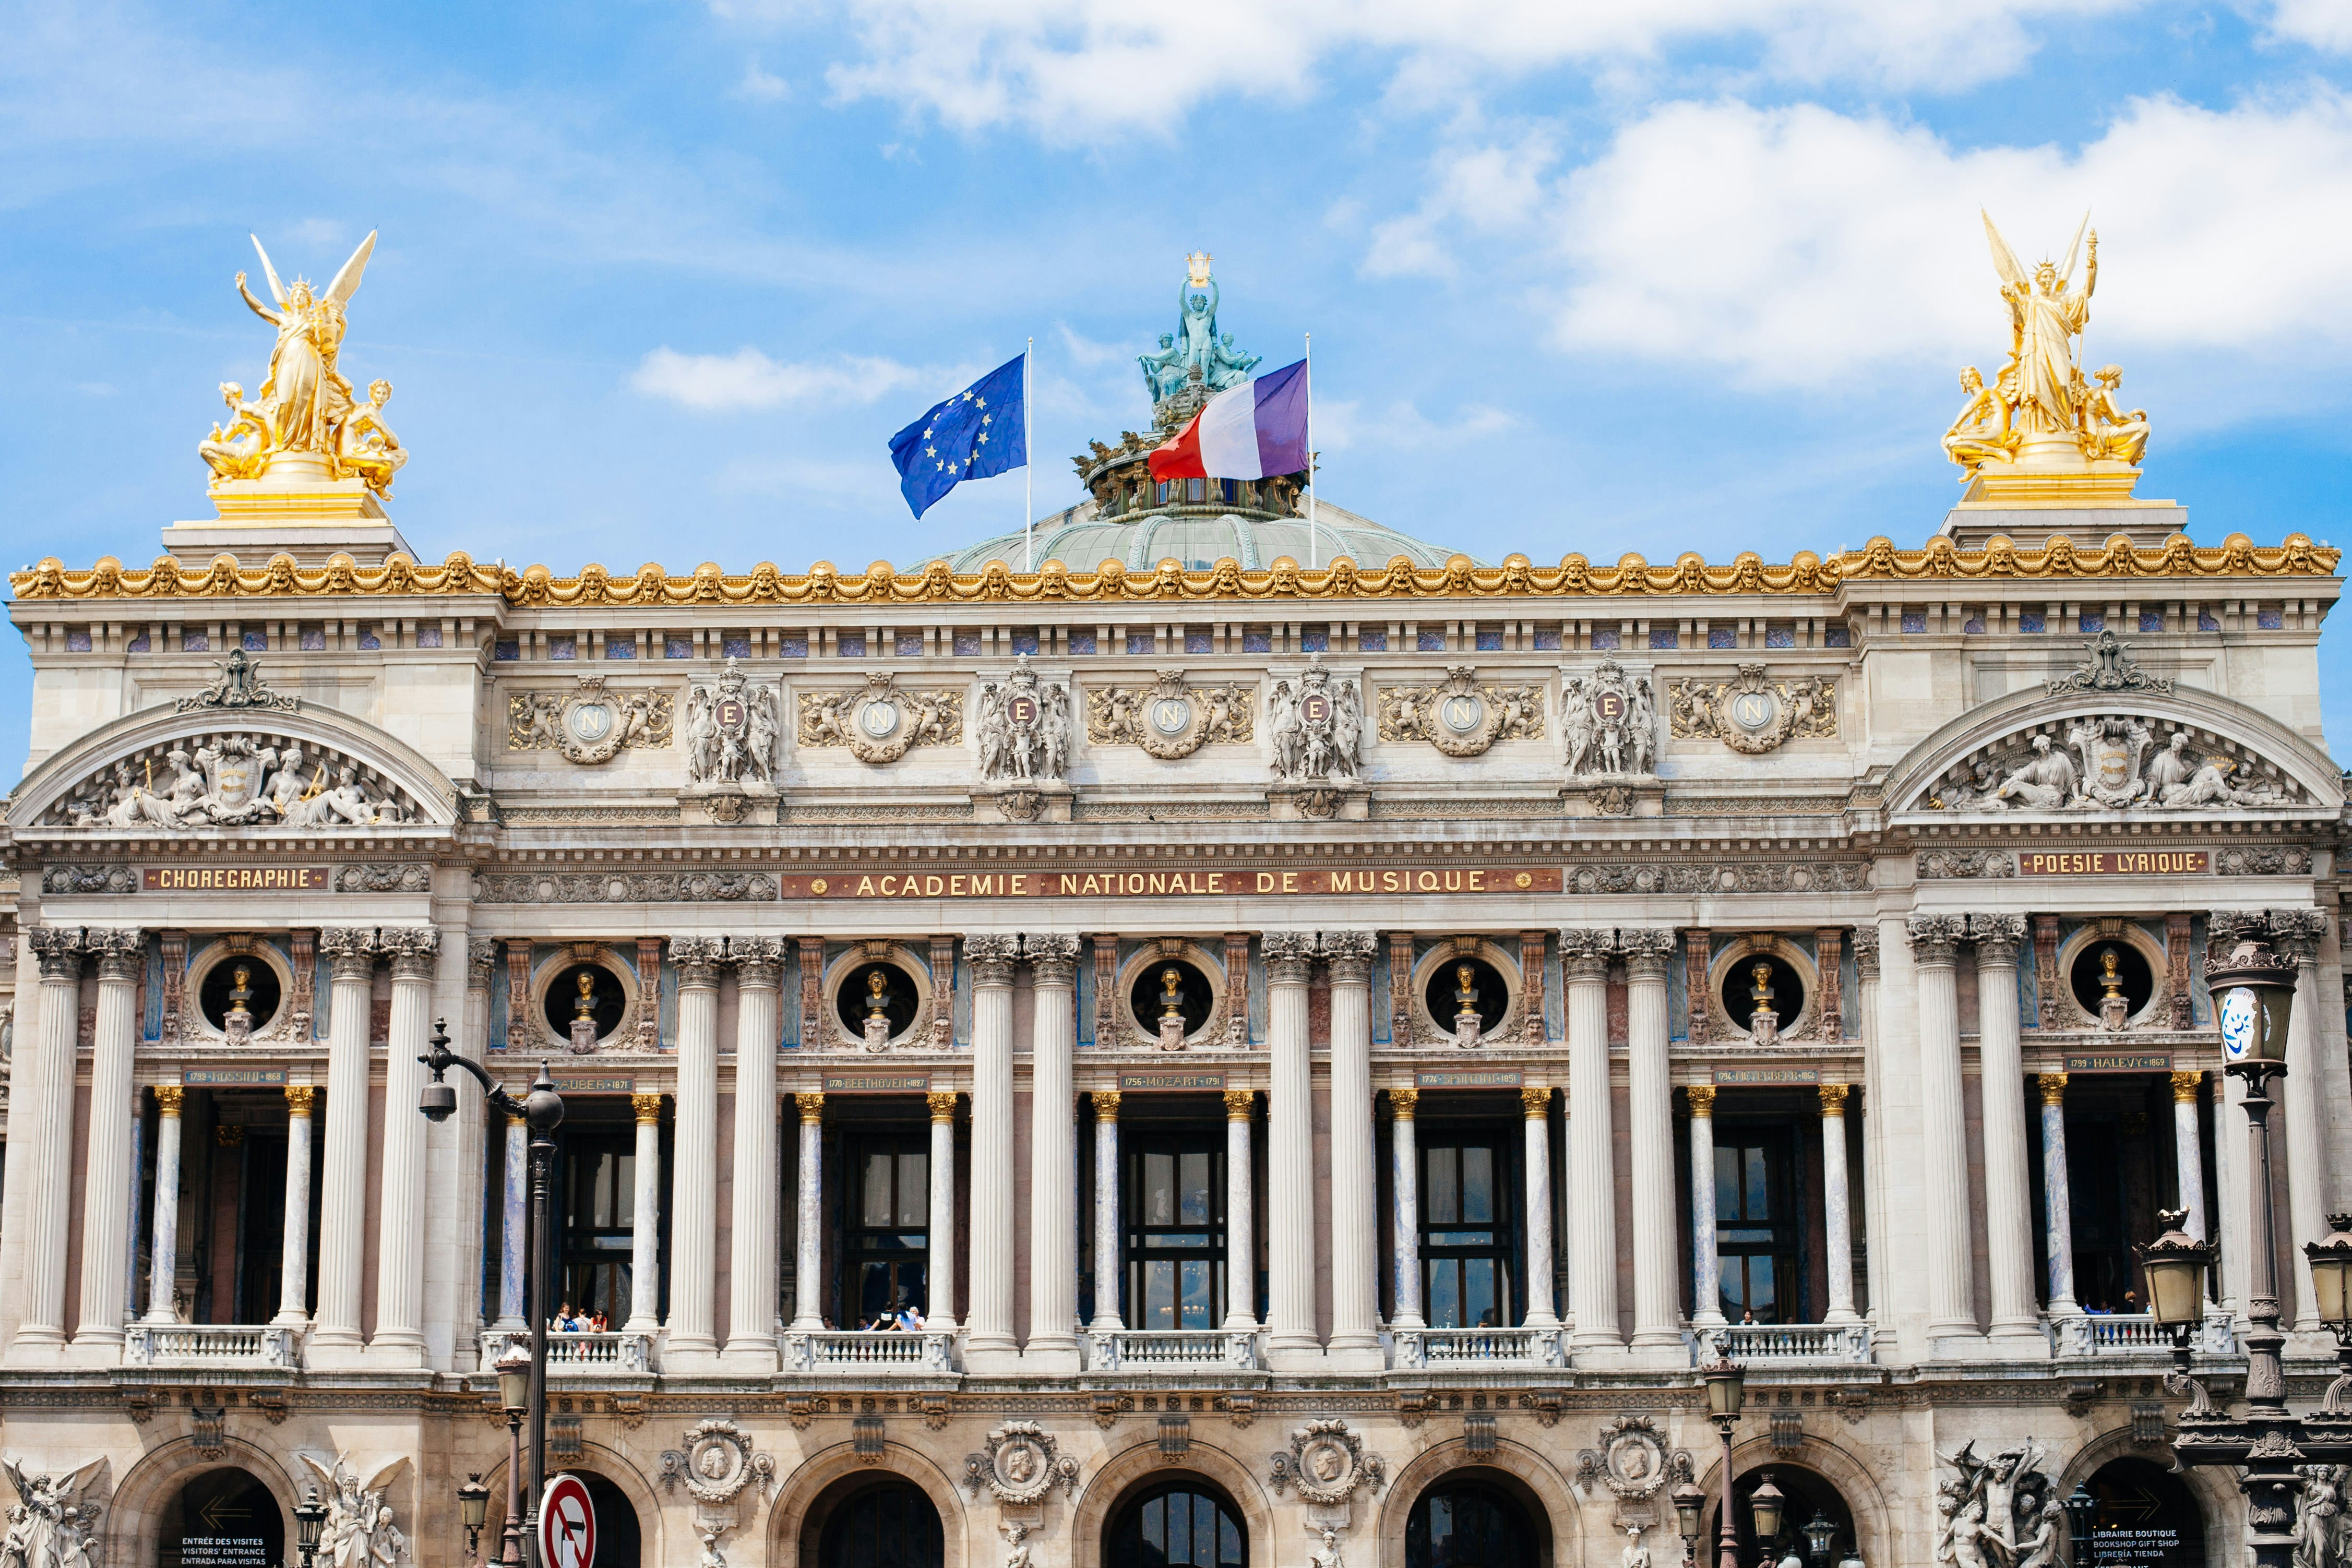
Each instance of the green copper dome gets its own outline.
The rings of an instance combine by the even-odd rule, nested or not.
[[[1266,569],[1285,556],[1303,566],[1310,564],[1309,528],[1305,517],[1255,517],[1191,508],[1104,517],[1092,499],[1038,520],[1034,530],[1034,563],[1056,559],[1076,570],[1091,570],[1106,559],[1116,559],[1131,571],[1146,571],[1171,556],[1191,569],[1206,570],[1228,556],[1247,570]],[[1323,502],[1318,509],[1315,553],[1325,565],[1342,554],[1363,565],[1381,564],[1402,554],[1422,567],[1439,567],[1456,553]],[[992,560],[1001,560],[1019,570],[1024,565],[1024,535],[1013,531],[981,540],[943,555],[955,572],[976,572]]]

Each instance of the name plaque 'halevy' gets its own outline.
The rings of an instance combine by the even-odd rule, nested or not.
[[[1074,897],[1152,897],[1292,895],[1351,896],[1391,894],[1558,893],[1563,885],[1559,867],[1318,868],[1274,870],[907,872],[893,873],[795,874],[780,878],[783,899],[915,899],[989,900]]]
[[[2021,851],[2017,854],[2020,876],[2148,875],[2206,874],[2211,871],[2210,852],[2200,850],[2148,850],[2103,851]]]
[[[141,886],[142,892],[231,891],[281,892],[330,890],[330,871],[325,866],[269,866],[249,867],[215,866],[142,867]]]
[[[2063,1070],[2070,1075],[2110,1073],[2171,1072],[2173,1059],[2169,1053],[2149,1053],[2109,1052],[2105,1053],[2068,1053],[2063,1060]]]

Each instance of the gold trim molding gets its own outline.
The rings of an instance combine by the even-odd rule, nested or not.
[[[1150,571],[1130,572],[1113,559],[1085,572],[1051,559],[1034,573],[1017,573],[998,560],[976,573],[953,573],[942,559],[906,573],[884,560],[853,574],[821,560],[803,574],[785,574],[768,562],[734,576],[708,562],[683,578],[650,563],[625,577],[592,563],[573,578],[559,578],[539,564],[520,570],[479,564],[462,551],[431,566],[395,553],[380,566],[363,567],[341,554],[310,569],[282,554],[254,569],[224,553],[202,570],[164,556],[148,569],[126,568],[109,556],[87,570],[68,570],[55,557],[9,577],[14,597],[26,601],[71,599],[495,595],[519,607],[724,604],[1476,598],[1824,593],[1846,582],[1886,580],[2332,576],[2341,554],[2295,532],[2275,547],[2256,547],[2245,534],[2231,534],[2221,547],[2196,547],[2185,534],[2143,548],[2118,534],[2098,548],[2080,547],[2062,534],[2033,549],[1996,535],[1982,549],[1964,550],[1939,536],[1919,549],[1898,549],[1885,537],[1825,559],[1807,550],[1777,566],[1748,551],[1720,566],[1687,552],[1664,564],[1628,552],[1613,565],[1596,565],[1577,552],[1547,568],[1516,553],[1496,567],[1479,567],[1459,555],[1441,568],[1420,568],[1404,556],[1369,570],[1344,557],[1316,571],[1281,557],[1266,570],[1244,570],[1229,557],[1209,570],[1188,570],[1171,558]]]

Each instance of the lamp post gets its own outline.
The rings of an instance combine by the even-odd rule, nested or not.
[[[299,1552],[302,1568],[311,1568],[329,1511],[320,1499],[318,1487],[313,1483],[305,1488],[304,1500],[292,1510],[296,1521]]]
[[[523,1568],[522,1495],[520,1427],[529,1406],[531,1361],[528,1353],[513,1343],[496,1364],[502,1406],[509,1427],[509,1495],[500,1560],[509,1568]]]
[[[478,1471],[468,1473],[467,1480],[457,1489],[462,1524],[468,1533],[467,1559],[479,1568],[479,1534],[486,1521],[489,1492]]]
[[[1677,1486],[1671,1498],[1676,1512],[1679,1532],[1684,1542],[1684,1562],[1686,1568],[1696,1568],[1696,1547],[1703,1528],[1703,1514],[1706,1500],[1706,1492],[1687,1479]]]
[[[436,1124],[456,1112],[456,1091],[443,1080],[451,1066],[463,1069],[479,1082],[490,1105],[503,1113],[522,1116],[530,1130],[530,1204],[528,1217],[527,1250],[530,1260],[525,1311],[531,1328],[526,1406],[530,1441],[523,1533],[526,1543],[534,1538],[539,1499],[545,1485],[546,1344],[550,1281],[548,1254],[553,1233],[551,1179],[555,1130],[562,1122],[566,1108],[543,1062],[528,1095],[520,1101],[506,1092],[479,1063],[450,1051],[445,1023],[436,1019],[428,1053],[417,1058],[432,1073],[420,1096],[419,1112]]]
[[[1750,1511],[1764,1568],[1772,1568],[1777,1560],[1773,1548],[1779,1538],[1783,1519],[1785,1497],[1771,1480],[1768,1473],[1760,1478],[1759,1486],[1750,1495]]]
[[[2091,1551],[2094,1542],[2098,1505],[2097,1499],[2088,1491],[2086,1485],[2079,1484],[2063,1505],[2066,1516],[2072,1568],[2091,1568]]]
[[[2250,1142],[2251,1218],[2245,1416],[2234,1418],[2215,1408],[2206,1389],[2190,1375],[2192,1331],[2201,1322],[2202,1280],[2213,1259],[2212,1249],[2185,1234],[2182,1210],[2159,1215],[2165,1232],[2139,1249],[2156,1322],[2172,1332],[2174,1369],[2167,1386],[2189,1396],[2173,1446],[2179,1464],[2232,1467],[2247,1501],[2252,1561],[2260,1568],[2291,1568],[2296,1546],[2301,1464],[2352,1462],[2352,1411],[2341,1406],[2352,1375],[2338,1375],[2319,1413],[2298,1418],[2285,1406],[2269,1126],[2272,1081],[2286,1076],[2285,1052],[2297,967],[2257,937],[2240,940],[2227,959],[2209,959],[2205,970],[2225,1053],[2225,1071],[2242,1079]],[[2323,1313],[2342,1346],[2352,1333],[2346,1285],[2352,1281],[2352,1236],[2338,1234],[2306,1247]],[[2339,1349],[2339,1366],[2352,1366],[2352,1354]]]
[[[1744,1366],[1722,1355],[1702,1370],[1707,1394],[1708,1412],[1721,1437],[1722,1448],[1717,1568],[1739,1568],[1733,1513],[1732,1434],[1744,1406]]]
[[[1837,1528],[1818,1510],[1810,1522],[1804,1526],[1801,1532],[1807,1542],[1809,1559],[1817,1564],[1827,1559]]]

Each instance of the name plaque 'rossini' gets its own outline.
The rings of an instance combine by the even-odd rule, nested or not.
[[[165,866],[142,868],[141,884],[142,892],[244,891],[268,892],[326,891],[331,887],[329,870],[323,866]]]
[[[780,877],[782,899],[915,899],[992,900],[1080,897],[1255,896],[1261,895],[1352,896],[1391,894],[1500,894],[1558,893],[1563,886],[1560,868],[1470,867],[1385,869],[1333,867],[1287,870],[906,872],[895,873],[799,874]]]
[[[2200,850],[2140,850],[2133,851],[2023,851],[2017,854],[2020,876],[2148,875],[2206,874],[2211,871],[2210,852]]]

